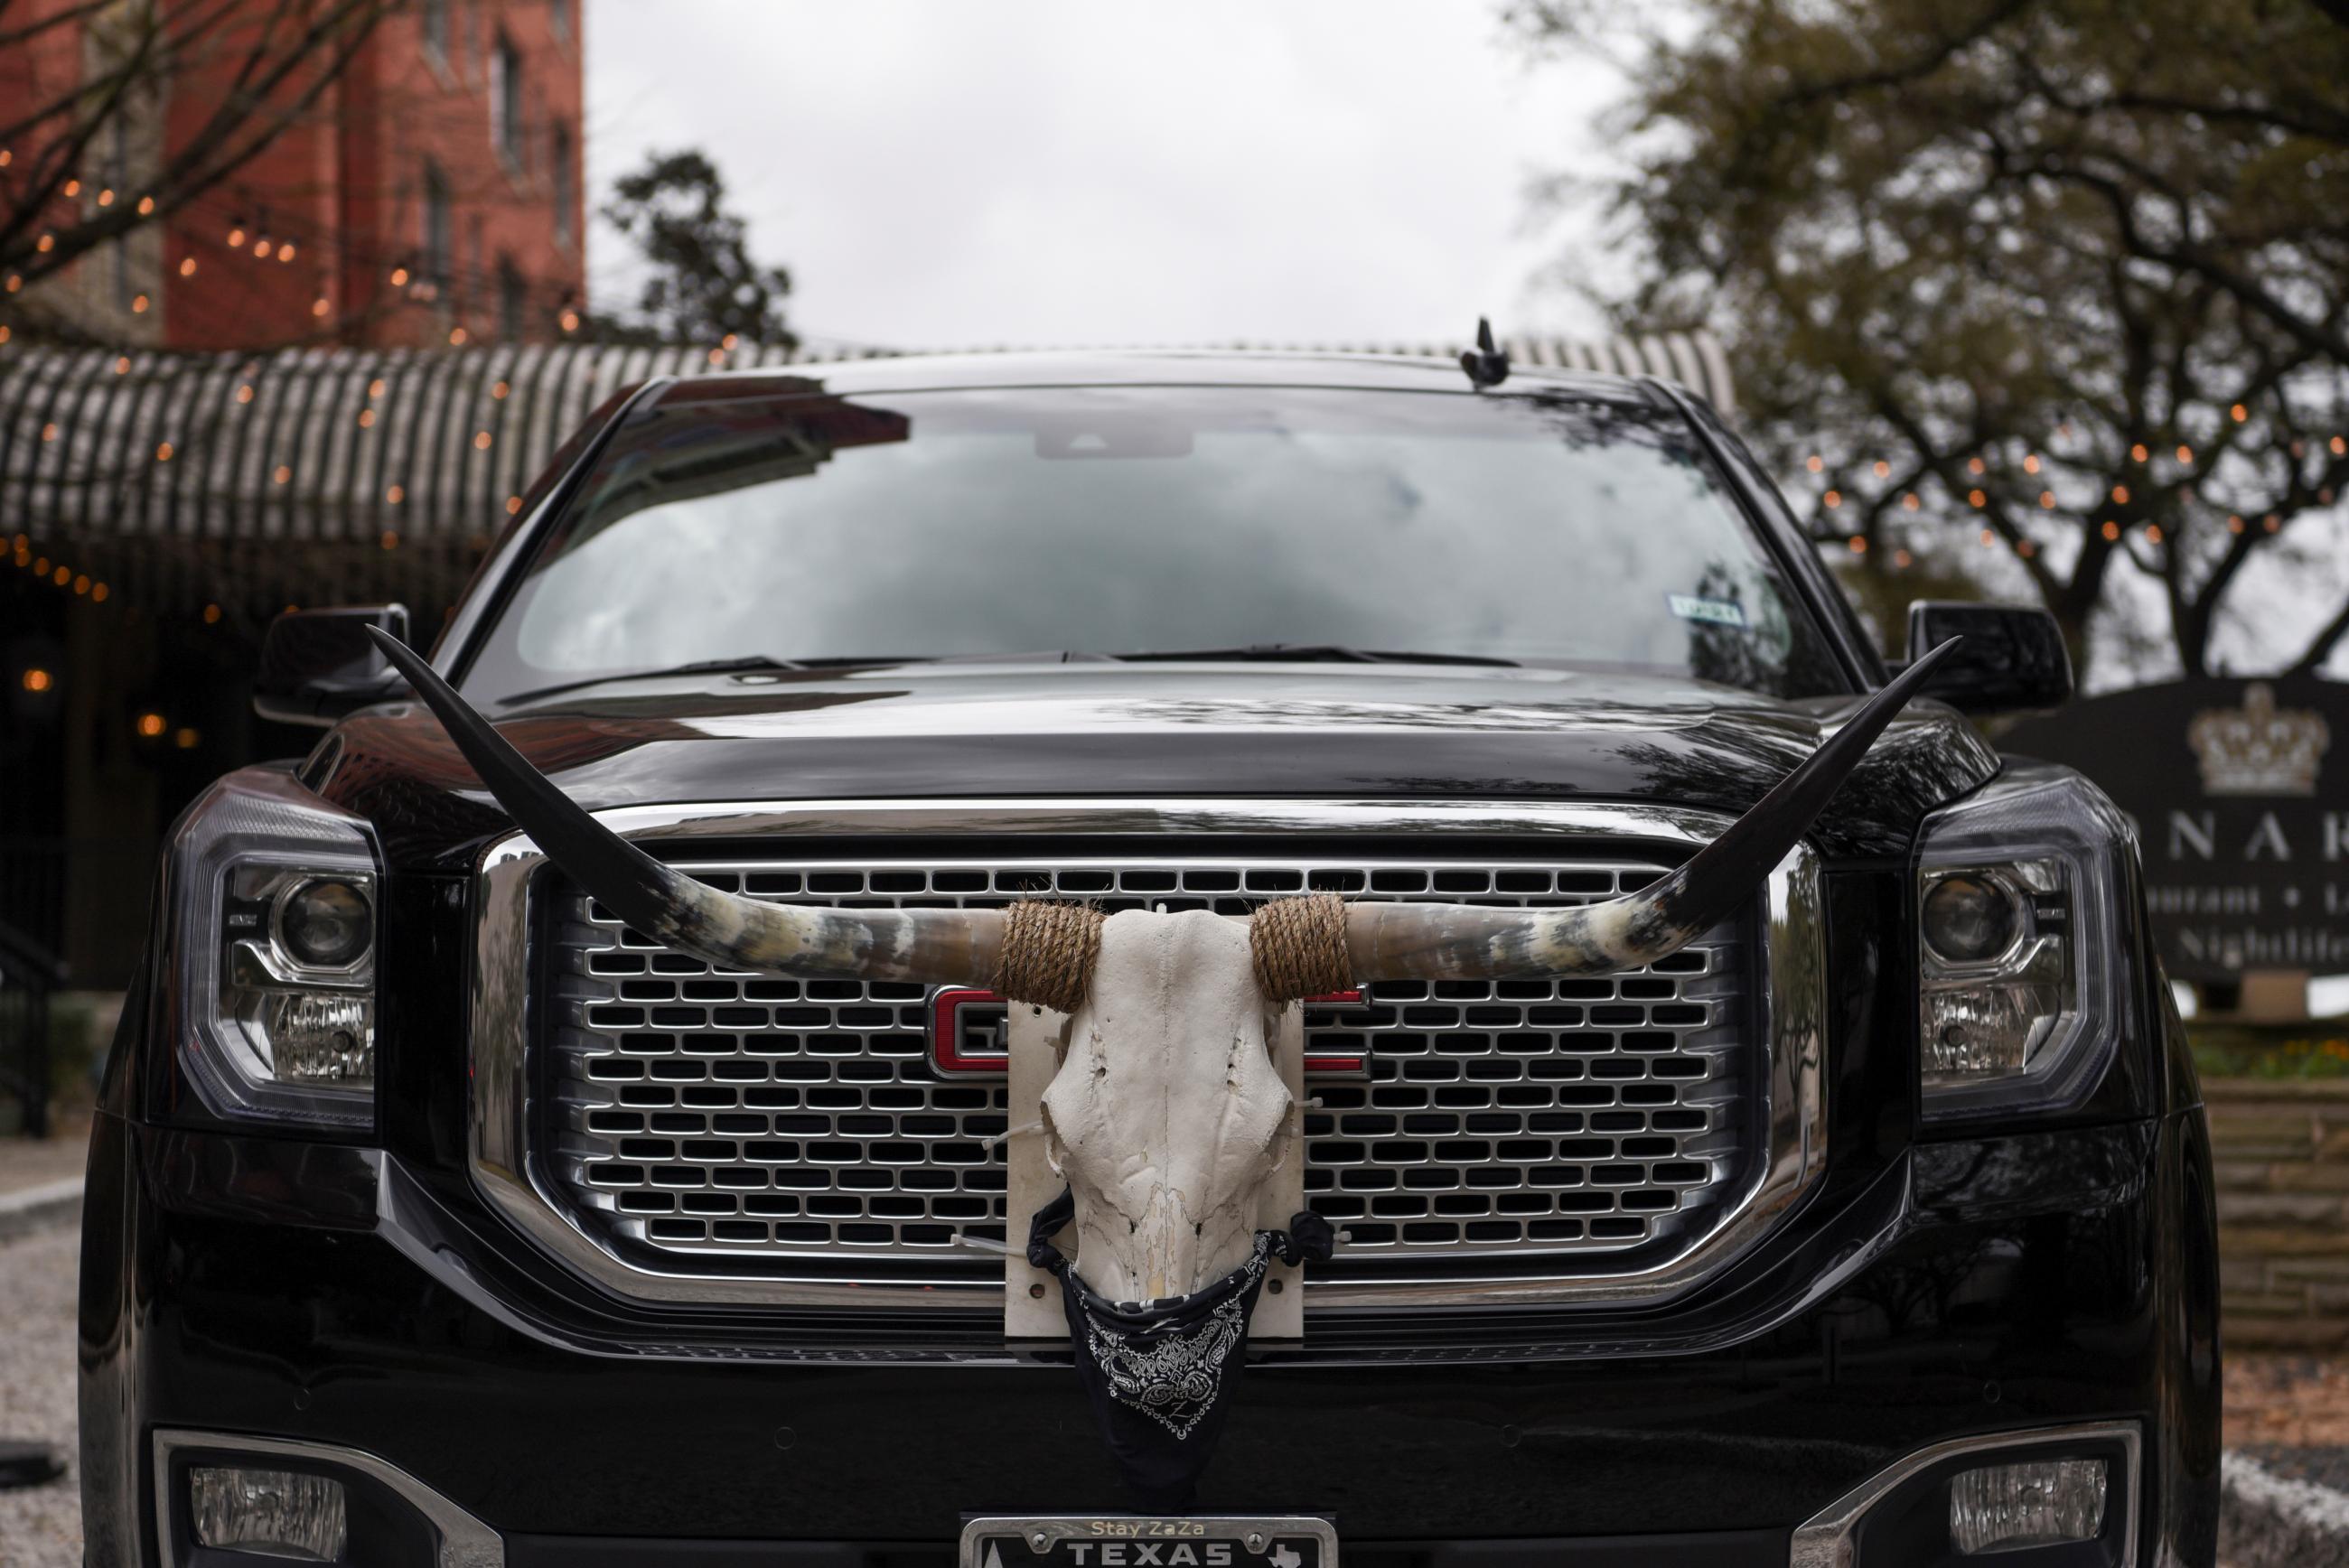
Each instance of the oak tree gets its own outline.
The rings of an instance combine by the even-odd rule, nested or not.
[[[1516,0],[1510,20],[1533,46],[1618,51],[1631,85],[1617,129],[1626,161],[1600,197],[1634,276],[1603,303],[1626,322],[1712,327],[1729,344],[1753,433],[1807,498],[1817,533],[1869,574],[2002,565],[2028,576],[2075,646],[2121,665],[2212,674],[2222,647],[2273,668],[2316,669],[2349,638],[2349,562],[2337,502],[2349,464],[2349,0],[1676,0],[1634,8],[1599,0]]]

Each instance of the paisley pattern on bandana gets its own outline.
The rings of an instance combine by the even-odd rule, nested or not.
[[[1138,1503],[1148,1512],[1180,1513],[1194,1508],[1199,1478],[1216,1445],[1246,1357],[1250,1315],[1276,1255],[1290,1265],[1330,1258],[1336,1238],[1327,1220],[1308,1211],[1294,1214],[1287,1231],[1258,1231],[1249,1255],[1224,1277],[1188,1295],[1140,1303],[1109,1301],[1092,1293],[1051,1240],[1074,1216],[1073,1195],[1066,1189],[1030,1219],[1027,1256],[1031,1265],[1055,1274],[1061,1284],[1074,1370],[1092,1409],[1102,1440]]]
[[[1247,1312],[1255,1297],[1249,1286],[1268,1270],[1271,1236],[1258,1233],[1251,1257],[1240,1266],[1238,1285],[1189,1333],[1170,1332],[1164,1325],[1129,1333],[1104,1325],[1092,1310],[1083,1310],[1089,1347],[1112,1398],[1160,1423],[1179,1440],[1187,1439],[1195,1426],[1214,1406],[1229,1360],[1245,1341]]]

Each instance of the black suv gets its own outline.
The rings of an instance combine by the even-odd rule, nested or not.
[[[1030,1215],[1013,1199],[1003,1001],[986,988],[738,972],[638,932],[525,837],[363,633],[406,628],[399,610],[292,614],[272,633],[259,700],[332,726],[308,758],[224,777],[177,824],[92,1140],[81,1278],[81,1466],[90,1564],[233,1568],[306,1558],[386,1568],[905,1567],[1347,1568],[1924,1568],[1989,1553],[2004,1568],[2212,1563],[2218,1460],[2216,1272],[2208,1139],[2179,1023],[2146,940],[2131,827],[2077,774],[1992,751],[1960,713],[2052,707],[2069,691],[2062,644],[2035,612],[1919,604],[1911,648],[1963,637],[1812,827],[1731,915],[1669,958],[1619,975],[1371,983],[1304,1002],[1301,1192],[1338,1244],[1303,1272],[1301,1329],[1255,1343],[1193,1513],[1135,1515],[1060,1339],[1012,1330]],[[1557,907],[1636,892],[1692,857],[1820,747],[1890,675],[1763,470],[1702,401],[1657,380],[1367,357],[1161,353],[917,359],[655,382],[614,398],[559,456],[441,634],[431,665],[564,794],[657,860],[744,899],[869,908],[999,908],[1023,897],[1244,914],[1288,894]]]

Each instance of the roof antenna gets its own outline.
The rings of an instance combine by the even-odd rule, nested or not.
[[[1480,389],[1499,385],[1506,379],[1509,370],[1509,363],[1506,352],[1496,347],[1489,319],[1479,316],[1475,350],[1463,352],[1459,358],[1462,366],[1475,387]]]

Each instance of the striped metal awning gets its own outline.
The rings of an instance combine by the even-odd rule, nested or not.
[[[22,346],[0,351],[0,535],[29,539],[33,548],[112,571],[138,601],[240,598],[260,606],[402,593],[427,603],[445,600],[565,436],[616,389],[657,376],[890,356],[566,345],[420,350],[296,350],[254,356],[187,356]],[[1663,334],[1592,341],[1520,337],[1504,342],[1516,363],[1661,377],[1689,386],[1729,413],[1734,392],[1720,347],[1706,335]],[[1459,347],[1428,344],[1233,345],[1222,347],[1456,357]]]

